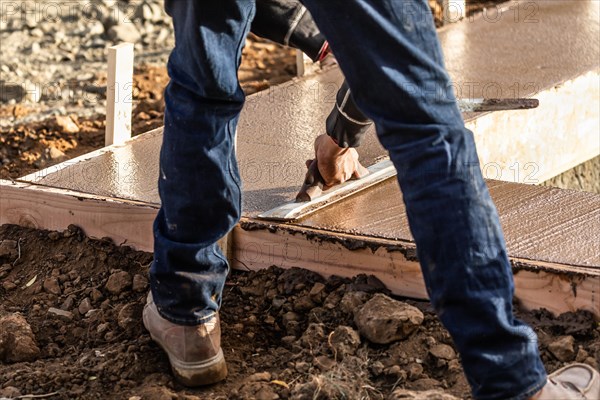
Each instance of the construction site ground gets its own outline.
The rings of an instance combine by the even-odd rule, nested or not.
[[[427,302],[393,298],[413,306],[425,317],[406,338],[387,344],[375,344],[359,334],[360,311],[365,304],[387,303],[385,287],[373,277],[361,276],[351,280],[332,278],[326,280],[306,270],[272,268],[258,272],[232,271],[225,288],[222,312],[223,346],[231,373],[225,383],[192,391],[173,381],[167,358],[142,327],[141,313],[148,289],[147,273],[153,256],[107,240],[88,238],[74,225],[62,232],[40,231],[12,225],[0,226],[0,398],[27,398],[27,394],[53,399],[331,399],[434,399],[471,398],[453,343]],[[104,115],[37,118],[39,107],[33,103],[0,104],[0,119],[15,121],[0,128],[0,179],[14,179],[104,146]],[[574,360],[598,367],[600,360],[600,326],[591,314],[583,311],[554,316],[545,311],[525,312],[516,303],[517,315],[533,326],[539,337],[542,357],[549,373]],[[295,52],[258,39],[251,39],[239,75],[246,93],[253,93],[288,80],[295,75]],[[169,78],[163,65],[139,64],[135,74],[134,135],[162,125],[163,109],[162,93]],[[600,158],[596,158],[545,184],[600,193]],[[92,79],[98,87],[105,83],[106,75],[98,71]],[[419,395],[405,391],[439,391]]]
[[[14,226],[2,226],[0,230],[2,243],[0,255],[0,294],[0,398],[31,394],[52,394],[52,399],[130,399],[286,399],[401,399],[403,389],[425,391],[436,389],[461,399],[470,399],[468,387],[450,337],[426,302],[406,301],[424,313],[424,320],[406,339],[385,345],[372,343],[356,334],[356,314],[366,301],[387,291],[377,280],[363,276],[352,280],[334,279],[324,280],[311,272],[295,269],[283,271],[275,267],[259,272],[232,271],[225,289],[222,312],[223,345],[231,374],[225,383],[199,390],[185,389],[173,380],[165,354],[151,340],[141,323],[141,313],[148,289],[147,276],[151,255],[106,241],[89,239],[75,226],[63,232],[40,231]],[[518,311],[518,316],[533,325],[539,336],[543,360],[550,372],[573,360],[596,365],[600,357],[600,329],[591,314],[582,312],[554,317],[542,311],[532,313]],[[445,397],[418,397],[436,399]]]

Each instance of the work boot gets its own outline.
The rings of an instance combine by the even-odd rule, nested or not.
[[[151,337],[167,353],[174,375],[181,384],[191,387],[213,384],[225,379],[227,375],[227,369],[223,353],[220,344],[221,335],[219,318],[218,314],[203,324],[192,326],[177,325],[161,317],[157,310],[151,294],[149,294],[143,313],[143,322]]]
[[[564,400],[596,400],[600,399],[600,374],[593,368],[584,364],[574,364],[565,367],[548,376],[548,382],[541,391],[534,396],[531,400],[555,400],[559,399]]]

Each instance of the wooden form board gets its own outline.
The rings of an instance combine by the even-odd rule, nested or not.
[[[38,229],[59,230],[64,230],[71,224],[78,225],[90,236],[98,238],[111,237],[116,244],[126,244],[144,251],[152,251],[153,240],[152,223],[158,210],[156,205],[110,198],[67,190],[23,183],[0,180],[0,224],[14,224]]]
[[[232,256],[232,266],[239,269],[258,270],[274,265],[285,268],[299,267],[308,269],[326,276],[335,275],[350,278],[359,274],[371,274],[381,280],[393,294],[421,299],[428,298],[416,254],[414,244],[350,235],[345,235],[293,226],[281,226],[253,221],[247,221],[234,230],[232,240],[235,244]],[[545,308],[556,314],[582,309],[590,311],[600,320],[600,270],[548,263],[510,257],[514,270],[516,297],[527,309]]]
[[[372,274],[379,278],[396,295],[425,299],[427,298],[413,242],[366,237],[244,218],[222,245],[234,268],[255,270],[275,265],[285,268],[302,267],[324,275],[354,276],[358,274]],[[24,183],[0,181],[0,224],[16,224],[41,229],[62,230],[73,224],[80,226],[90,237],[109,237],[119,244],[126,244],[145,251],[152,251],[152,224],[158,209],[157,205],[115,199]],[[556,313],[583,309],[591,311],[600,321],[600,273],[599,269],[511,257],[515,270],[516,297],[528,308],[545,308]]]

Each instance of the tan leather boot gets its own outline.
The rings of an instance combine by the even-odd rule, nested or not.
[[[178,381],[183,385],[192,387],[213,384],[225,379],[227,375],[227,369],[223,353],[220,344],[221,334],[219,317],[217,313],[214,317],[201,325],[191,326],[177,325],[161,317],[150,293],[143,311],[143,323],[154,341],[160,345],[167,354],[174,374]]]
[[[548,382],[541,391],[536,394],[532,399],[535,400],[596,400],[600,399],[600,376],[598,372],[590,366],[583,364],[572,364],[561,369],[555,372],[548,377]]]

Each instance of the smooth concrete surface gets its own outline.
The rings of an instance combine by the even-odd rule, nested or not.
[[[528,97],[600,67],[600,3],[596,0],[534,0],[530,1],[512,1],[490,8],[485,12],[443,28],[439,32],[447,68],[452,78],[457,96],[463,98]]]
[[[521,258],[554,263],[600,268],[600,195],[589,193],[496,181],[488,181],[490,192],[498,209],[510,256]],[[354,196],[304,219],[295,225],[380,239],[413,241],[409,228],[401,193],[395,180],[389,180],[365,192]]]
[[[543,89],[540,110],[515,111],[465,116],[469,127],[474,129],[485,176],[528,183],[547,179],[598,154],[599,107],[598,66],[600,54],[598,46],[599,3],[594,0],[562,1],[556,0],[538,1],[516,3],[520,11],[504,11],[494,16],[486,14],[443,28],[439,34],[458,97],[515,97],[530,96]],[[293,199],[303,180],[305,170],[304,161],[313,156],[312,144],[315,137],[324,131],[325,119],[334,103],[335,95],[342,78],[339,70],[334,69],[311,77],[290,82],[250,96],[241,117],[238,132],[238,155],[244,190],[244,216],[255,216]],[[155,131],[125,145],[107,149],[94,158],[86,158],[28,176],[25,181],[111,197],[155,203],[159,202],[156,186],[161,135]],[[372,131],[360,151],[363,162],[368,166],[385,154]]]
[[[254,216],[294,199],[303,181],[306,171],[305,160],[314,158],[313,139],[324,131],[326,117],[334,104],[337,88],[341,85],[342,77],[337,68],[306,79],[295,80],[249,97],[242,113],[238,127],[237,151],[244,192],[244,215]],[[95,157],[84,156],[27,176],[23,180],[40,184],[104,196],[154,203],[160,203],[157,189],[159,152],[162,139],[161,131],[157,130],[136,138],[127,144],[113,147],[97,152]],[[374,133],[369,135],[359,150],[361,159],[367,167],[386,156]]]

